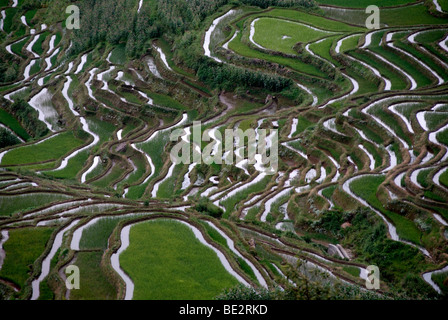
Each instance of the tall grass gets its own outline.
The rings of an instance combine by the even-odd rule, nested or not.
[[[298,117],[298,121],[297,130],[293,133],[293,137],[296,136],[315,125],[313,122],[302,116],[300,116]],[[292,142],[291,145],[292,146],[296,147]]]
[[[336,186],[332,186],[327,188],[326,188],[322,191],[322,195],[328,199],[332,199],[332,197],[336,188]]]
[[[100,140],[97,144],[91,148],[77,154],[74,158],[70,159],[68,166],[62,170],[52,172],[48,172],[45,174],[61,179],[74,179],[79,172],[81,172],[85,165],[90,154],[93,154],[97,152],[97,150],[101,148],[102,144],[112,139],[113,139],[113,133],[116,128],[114,124],[94,118],[90,117],[86,119],[90,130],[98,135]]]
[[[154,104],[174,109],[178,110],[182,110],[182,111],[190,109],[182,104],[176,100],[168,96],[169,95],[160,94],[152,92],[146,92],[149,97],[153,99],[154,103]]]
[[[346,51],[355,49],[358,47],[358,43],[361,37],[361,35],[355,35],[343,41],[340,50],[340,52],[346,52]]]
[[[374,145],[370,144],[372,143],[365,142],[364,145],[367,150],[372,154],[375,160],[375,168],[381,167],[383,159],[379,153],[378,152]]]
[[[440,67],[432,58],[432,57],[418,50],[414,47],[412,45],[406,44],[400,41],[396,41],[394,44],[398,47],[408,52],[418,59],[418,60],[423,62],[426,64],[442,77],[445,81],[448,77],[448,74],[445,68],[440,68]]]
[[[143,194],[150,181],[157,177],[157,175],[163,167],[163,159],[164,149],[169,140],[169,132],[159,132],[152,140],[138,145],[139,149],[140,148],[150,156],[153,162],[155,169],[155,173],[150,173],[152,176],[146,183],[131,187],[127,197],[131,199],[137,199],[143,196]]]
[[[210,237],[213,240],[217,243],[221,245],[221,246],[230,250],[227,244],[227,240],[215,229],[213,228],[207,223],[203,221],[199,221],[199,223],[203,226],[207,233]]]
[[[445,297],[446,296],[448,295],[448,285],[447,287],[448,280],[447,282],[448,276],[448,272],[444,272],[446,273],[434,274],[432,275],[432,279],[438,286],[441,290]]]

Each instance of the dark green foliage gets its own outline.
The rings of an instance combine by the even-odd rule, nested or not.
[[[157,13],[155,14],[157,23],[162,30],[169,30],[172,34],[182,34],[185,30],[197,29],[202,21],[208,16],[216,12],[218,8],[228,3],[228,0],[201,0],[195,1],[173,0],[158,0],[156,3],[156,7]]]
[[[344,246],[348,247],[354,252],[356,256],[361,257],[367,264],[379,266],[381,274],[381,279],[397,289],[397,293],[402,294],[406,291],[406,295],[416,298],[421,298],[430,294],[431,290],[427,290],[427,284],[419,282],[418,287],[409,291],[417,280],[409,278],[408,270],[423,271],[425,268],[424,264],[425,262],[424,256],[415,248],[403,243],[391,240],[387,236],[387,226],[367,208],[363,208],[350,212],[345,212],[327,211],[323,213],[319,220],[308,222],[313,232],[323,233],[337,238]],[[341,225],[345,222],[349,222],[352,226],[343,230]]]
[[[10,82],[14,81],[17,77],[18,71],[18,65],[16,64],[10,64],[12,63],[5,61],[6,62],[2,62],[4,61],[0,62],[0,82]]]
[[[148,46],[147,40],[162,36],[165,33],[181,35],[187,30],[196,29],[205,18],[215,12],[220,7],[228,2],[227,0],[206,0],[194,1],[172,0],[160,0],[142,5],[141,12],[137,13],[138,0],[86,0],[80,3],[80,12],[83,12],[82,29],[74,31],[73,44],[74,53],[78,53],[94,46],[99,42],[106,41],[115,44],[122,42],[126,43],[126,51],[129,56],[143,52]]]
[[[322,218],[312,224],[313,229],[317,232],[321,232],[325,231],[329,232],[332,236],[341,237],[342,235],[341,230],[342,232],[341,226],[346,220],[347,222],[348,215],[337,211],[326,211]]]
[[[85,0],[79,3],[80,10],[83,14],[82,19],[82,29],[74,30],[73,45],[74,52],[78,53],[94,46],[99,42],[106,41],[115,44],[122,42],[126,43],[126,51],[129,56],[143,52],[148,46],[148,40],[164,36],[189,34],[188,30],[196,30],[202,27],[201,23],[209,16],[217,12],[220,7],[229,4],[230,0],[198,0],[194,1],[174,0],[159,0],[144,4],[138,14],[137,10],[138,0]],[[244,0],[243,3],[262,7],[275,6],[289,7],[294,6],[313,7],[317,4],[312,0]]]
[[[201,0],[195,1],[173,0],[159,0],[154,3],[143,5],[141,10],[138,14],[136,8],[139,1],[109,0],[86,0],[80,3],[80,11],[83,12],[82,26],[81,30],[74,30],[73,43],[73,53],[79,53],[95,46],[104,40],[114,45],[125,43],[126,55],[131,57],[144,53],[150,46],[150,40],[156,38],[175,39],[173,46],[176,51],[176,61],[180,59],[187,66],[196,71],[199,79],[213,88],[234,89],[239,86],[246,88],[251,87],[256,87],[275,92],[290,88],[292,84],[292,80],[273,75],[269,75],[259,72],[232,66],[217,64],[202,56],[199,44],[201,40],[193,31],[200,29],[205,18],[215,13],[222,6],[228,4],[228,0]],[[257,1],[248,4],[263,6],[272,5],[288,6],[302,5],[307,7],[315,5],[313,0],[270,0],[268,1]],[[296,92],[289,92],[294,100],[299,98]]]
[[[3,148],[14,145],[19,144],[20,142],[14,135],[10,133],[7,129],[0,127],[0,149]]]
[[[3,83],[12,82],[17,79],[18,74],[19,64],[17,63],[11,63],[13,62],[11,58],[12,58],[10,54],[6,52],[5,48],[0,48],[0,82]]]
[[[213,204],[213,202],[212,204],[208,198],[201,198],[201,199],[197,205],[196,204],[195,210],[204,214],[211,216],[215,218],[221,218],[223,214],[223,210]]]
[[[434,295],[434,291],[419,275],[408,273],[402,282],[402,287],[406,289],[402,291],[404,295],[405,294],[408,296],[415,298],[421,297],[425,295],[428,297],[430,297]]]
[[[13,293],[13,289],[5,284],[1,283],[0,284],[0,300],[8,300],[12,297]]]
[[[298,86],[290,86],[285,88],[281,91],[281,94],[283,97],[295,102],[297,104],[303,103],[305,95],[296,87]]]
[[[406,244],[388,239],[386,226],[372,215],[367,209],[363,210],[358,210],[351,221],[352,226],[344,231],[347,243],[351,243],[354,247],[357,254],[362,255],[366,261],[379,267],[381,274],[381,279],[390,283],[394,287],[403,289],[409,295],[416,298],[421,298],[427,294],[428,290],[412,289],[415,284],[411,284],[408,274],[409,269],[417,272],[425,268],[424,264],[425,260],[423,255],[417,249]],[[420,283],[419,287],[425,287],[426,283]]]
[[[276,75],[271,75],[260,72],[233,66],[218,64],[214,62],[204,62],[198,67],[197,74],[200,80],[208,84],[213,88],[219,88],[229,90],[234,89],[239,86],[246,87],[257,87],[276,92],[279,92],[287,88],[291,87],[293,83],[291,79],[283,78]]]
[[[382,296],[374,292],[363,291],[358,287],[350,285],[338,283],[334,284],[328,282],[324,283],[316,282],[308,280],[303,274],[292,268],[288,268],[286,275],[289,280],[293,281],[295,285],[285,280],[283,284],[284,290],[278,288],[269,290],[262,288],[251,288],[240,285],[236,287],[227,290],[216,298],[218,300],[230,300],[234,301],[239,300],[243,301],[270,300],[355,300],[359,299],[364,300],[369,300],[390,299],[395,297],[387,294]]]
[[[25,11],[36,9],[37,9],[41,8],[43,4],[42,2],[51,2],[49,1],[29,0],[24,0],[21,6],[21,8]]]
[[[135,0],[130,1],[120,0],[86,0],[79,3],[80,12],[83,13],[81,22],[82,26],[80,30],[74,30],[73,41],[73,52],[78,53],[95,46],[99,43],[105,41],[114,44],[119,44],[120,42],[129,43],[125,46],[130,56],[143,49],[147,40],[160,35],[157,31],[158,26],[154,22],[148,6],[144,6],[138,16],[136,8],[139,3]]]

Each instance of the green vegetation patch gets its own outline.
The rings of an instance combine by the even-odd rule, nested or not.
[[[381,15],[381,23],[385,23],[389,26],[398,26],[434,24],[446,24],[446,18],[436,17],[430,14],[424,4],[421,3],[417,5],[390,9],[382,10]]]
[[[43,43],[50,34],[48,31],[46,31],[38,36],[38,38],[34,45],[33,44],[32,50],[40,56],[42,56],[44,50],[43,49],[42,45]]]
[[[226,271],[213,251],[200,243],[189,228],[177,222],[169,221],[156,221],[136,225],[132,227],[130,234],[130,246],[120,257],[121,267],[129,274],[135,285],[134,300],[164,300],[168,299],[185,300],[212,299],[225,289],[232,287],[239,283]]]
[[[25,14],[26,20],[28,25],[32,26],[33,24],[32,25],[31,21],[34,17],[37,11],[37,9],[31,9],[33,10],[28,10]]]
[[[291,54],[297,54],[293,48],[297,42],[306,43],[317,40],[325,36],[329,35],[329,32],[320,31],[303,24],[291,21],[271,18],[261,18],[254,23],[255,28],[254,41],[258,44],[269,49]]]
[[[25,59],[28,57],[22,53],[23,48],[28,41],[29,39],[29,37],[26,37],[26,38],[11,45],[11,51],[16,54],[20,56]]]
[[[331,31],[340,32],[347,32],[362,31],[366,29],[363,26],[362,28],[350,25],[340,21],[337,21],[320,16],[307,13],[307,12],[297,10],[289,9],[279,9],[279,8],[263,14],[264,16],[279,17],[287,18],[308,24],[318,28],[326,27],[324,28]],[[350,21],[349,19],[345,21]]]
[[[19,122],[10,114],[4,110],[0,108],[0,123],[1,123],[8,127],[13,131],[19,136],[26,141],[26,140],[31,139],[29,135]]]
[[[126,57],[125,46],[123,45],[119,45],[111,51],[110,60],[113,64],[124,64],[126,61]]]
[[[391,81],[391,90],[402,90],[406,88],[407,84],[402,74],[396,70],[391,68],[386,65],[380,60],[373,55],[369,53],[358,51],[350,51],[350,55],[370,65],[378,70],[381,74],[384,77]]]
[[[65,155],[69,152],[79,147],[84,143],[82,140],[75,138],[72,131],[68,131],[57,135],[41,143],[35,144],[14,149],[5,154],[4,158],[2,160],[2,165],[17,165],[42,162],[52,160],[58,159]]]
[[[383,213],[387,218],[391,220],[395,227],[400,238],[410,241],[416,244],[420,244],[420,240],[422,233],[412,221],[394,212],[385,209],[383,205],[378,198],[376,194],[379,186],[385,181],[385,176],[365,176],[354,181],[350,185],[351,189],[355,194],[364,199],[373,207]]]
[[[92,185],[103,188],[112,187],[112,183],[122,176],[123,172],[123,170],[120,165],[119,163],[114,163],[111,169],[106,175],[97,180],[93,182],[92,181]]]
[[[293,136],[296,136],[303,132],[314,125],[315,124],[303,116],[299,116],[298,119],[298,123],[296,132],[293,133]],[[291,144],[292,146],[292,143]]]
[[[438,133],[436,137],[438,141],[442,143],[447,146],[448,146],[448,129],[443,131],[439,133]]]
[[[0,273],[0,277],[11,281],[23,288],[32,271],[32,266],[37,258],[43,253],[54,229],[50,228],[25,228],[21,229],[9,230],[10,239],[4,244],[4,249],[6,253],[6,257]]]
[[[448,296],[448,272],[443,272],[445,273],[440,273],[434,274],[432,275],[432,279],[438,286],[441,290],[442,292],[445,297]]]
[[[81,271],[81,284],[79,290],[71,290],[70,295],[70,300],[115,300],[117,296],[115,287],[109,278],[104,273],[101,268],[101,263],[103,252],[79,252],[77,255],[75,264]]]
[[[448,118],[448,112],[427,112],[429,113],[425,113],[425,118],[427,126],[430,131],[434,131],[435,130],[447,122]]]
[[[309,49],[314,53],[332,63],[337,66],[339,65],[339,62],[334,59],[333,58],[330,53],[330,50],[333,44],[337,39],[340,36],[330,36],[318,42],[317,42],[310,44]]]
[[[391,27],[417,25],[423,25],[442,24],[446,23],[446,19],[434,16],[429,13],[423,2],[416,5],[393,8],[385,8],[381,10],[381,25]],[[365,26],[365,22],[369,15],[365,11],[366,6],[359,4],[364,3],[369,0],[365,0],[356,2],[341,0],[339,1],[349,3],[354,6],[359,5],[363,9],[348,10],[344,10],[329,8],[325,8],[324,11],[328,17],[343,21],[349,21],[354,24],[361,26]],[[378,2],[370,2],[370,4],[378,5]],[[389,3],[390,3],[394,0],[390,0]]]
[[[344,40],[343,41],[340,48],[340,52],[346,52],[346,51],[355,49],[358,47],[358,43],[361,37],[361,35],[359,34],[355,34],[357,35],[350,36]]]
[[[153,99],[155,105],[158,105],[178,110],[187,110],[189,109],[176,100],[166,95],[151,92],[147,92],[148,96],[152,99]]]
[[[235,206],[240,202],[247,199],[250,194],[260,192],[264,190],[271,180],[272,178],[271,176],[267,176],[260,181],[244,189],[243,189],[233,196],[219,203],[222,205],[226,208],[226,217],[236,209]]]
[[[74,157],[70,159],[69,163],[65,169],[57,171],[51,172],[45,173],[60,179],[74,179],[79,172],[83,169],[86,164],[88,158],[91,153],[93,154],[100,148],[103,143],[108,141],[113,138],[113,133],[116,128],[113,124],[93,117],[88,117],[87,121],[90,130],[98,135],[100,140],[96,145],[91,148],[79,153]]]
[[[62,194],[42,193],[29,194],[9,196],[0,196],[0,216],[4,216],[11,215],[16,212],[22,212],[50,204],[50,203],[67,199],[70,197]]]
[[[440,179],[440,183],[445,186],[448,187],[448,170],[446,171],[441,175],[439,179]]]

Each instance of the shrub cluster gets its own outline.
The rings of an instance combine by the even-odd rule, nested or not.
[[[12,134],[7,130],[4,128],[0,127],[0,149],[3,148],[10,146],[12,146],[20,143],[20,141]]]
[[[196,204],[195,210],[204,214],[211,216],[215,218],[221,218],[223,214],[224,213],[222,209],[216,206],[212,203],[211,203],[209,199],[205,198],[201,198],[201,199],[197,205]]]

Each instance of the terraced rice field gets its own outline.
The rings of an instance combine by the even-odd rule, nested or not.
[[[140,39],[127,40],[109,35],[90,43],[77,31],[68,30],[50,6],[30,6],[21,1],[0,1],[0,137],[5,146],[0,151],[0,299],[87,300],[213,299],[240,285],[266,290],[284,299],[302,280],[317,288],[329,282],[364,290],[360,296],[348,295],[349,290],[331,291],[336,298],[422,299],[447,298],[448,214],[448,18],[446,2],[382,1],[380,30],[370,30],[365,27],[365,8],[371,1],[320,0],[309,9],[302,6],[265,8],[226,2],[194,21],[178,21],[177,26],[164,25],[173,33],[139,31],[146,40],[143,51],[134,46]],[[262,129],[278,129],[278,169],[271,175],[260,169],[260,164],[237,158],[230,164],[220,160],[207,165],[194,158],[195,153],[215,155],[219,148],[218,136],[226,130],[254,129],[259,142]],[[130,15],[122,21],[143,19],[156,7],[149,1],[116,1]],[[170,155],[177,141],[189,142],[192,163],[173,164]],[[382,274],[380,291],[365,290],[367,266],[378,265]],[[81,289],[68,289],[64,284],[68,264],[81,269]],[[202,121],[201,136],[208,129],[210,141],[193,144],[196,121]],[[169,141],[173,130],[182,130],[176,141]],[[235,149],[235,155],[248,154],[248,147]],[[196,2],[187,3],[186,9],[197,12]]]

